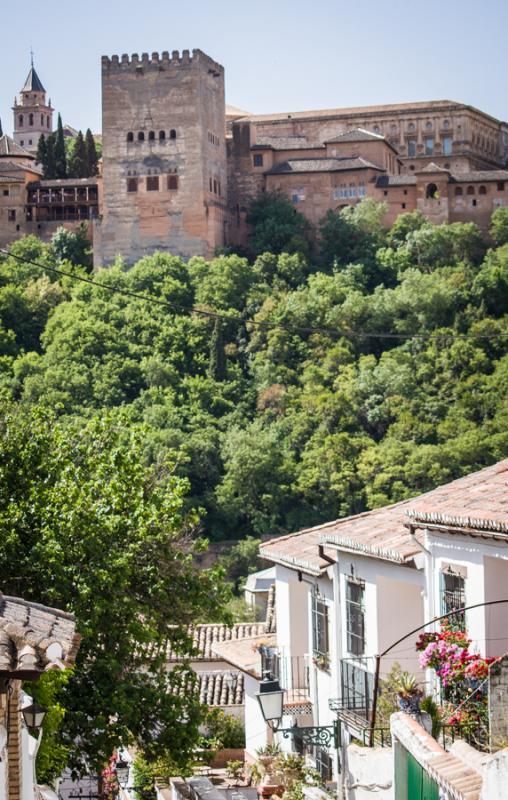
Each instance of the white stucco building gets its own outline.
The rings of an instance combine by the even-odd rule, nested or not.
[[[256,696],[264,669],[279,677],[285,692],[283,726],[330,726],[340,718],[341,758],[333,745],[310,749],[307,753],[326,778],[338,778],[340,760],[347,757],[346,746],[353,737],[369,743],[376,657],[389,650],[379,661],[381,681],[396,661],[408,672],[414,672],[432,691],[431,676],[421,671],[415,649],[416,632],[396,645],[397,641],[427,622],[461,607],[508,599],[508,459],[413,499],[274,539],[261,545],[261,556],[275,565],[276,635],[216,645],[216,653],[245,673],[245,716],[248,759],[255,759],[255,751],[273,738],[260,712]],[[508,651],[508,604],[481,606],[466,612],[464,623],[476,649],[481,655],[498,655]],[[274,735],[283,747],[301,750],[297,731],[287,739],[279,732]],[[379,742],[384,733],[378,729],[375,739]]]

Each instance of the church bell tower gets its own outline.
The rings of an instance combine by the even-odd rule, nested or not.
[[[14,130],[13,137],[15,142],[30,152],[36,153],[39,137],[43,134],[47,137],[53,131],[53,110],[50,99],[46,104],[46,91],[35,69],[32,55],[31,67],[25,82],[20,92],[19,99],[15,98],[13,107],[14,119]]]

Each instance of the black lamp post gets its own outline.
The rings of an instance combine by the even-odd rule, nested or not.
[[[33,703],[28,706],[22,708],[21,710],[26,726],[31,730],[38,730],[42,727],[43,721],[47,712],[47,709],[33,702]]]
[[[333,743],[334,747],[338,750],[339,738],[338,720],[332,726],[302,726],[294,725],[289,728],[280,728],[283,716],[283,702],[284,690],[280,688],[279,680],[271,678],[270,673],[264,672],[259,691],[256,695],[264,719],[271,729],[282,734],[285,739],[297,734],[304,745],[328,747]]]

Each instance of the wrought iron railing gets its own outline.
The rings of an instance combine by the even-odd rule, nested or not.
[[[308,701],[310,696],[310,685],[309,666],[307,658],[303,656],[286,656],[274,648],[267,648],[261,651],[261,666],[262,674],[269,673],[272,678],[279,680],[281,688],[285,690],[285,702]]]
[[[371,659],[366,658],[362,659],[341,659],[341,696],[338,702],[342,707],[369,721],[372,707],[374,676],[371,666]]]

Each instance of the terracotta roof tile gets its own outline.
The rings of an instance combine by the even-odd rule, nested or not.
[[[275,165],[265,174],[281,174],[323,172],[338,172],[369,168],[381,171],[385,170],[381,167],[374,164],[361,157],[354,158],[316,158],[292,159]]]
[[[32,159],[33,161],[33,155],[15,142],[12,138],[5,134],[0,137],[0,156],[20,156]]]
[[[353,128],[345,131],[330,139],[328,139],[326,143],[343,143],[341,142],[349,143],[373,141],[386,141],[385,137],[379,134],[360,128]]]
[[[268,560],[317,575],[327,566],[328,561],[319,554],[319,544],[330,545],[400,563],[409,562],[418,551],[411,537],[407,526],[411,520],[446,525],[450,530],[467,527],[470,534],[486,535],[489,531],[499,531],[500,539],[508,529],[508,458],[492,466],[458,479],[414,498],[357,515],[340,519],[266,542],[260,549],[261,556]],[[324,554],[330,556],[332,551],[327,549]]]
[[[42,605],[14,597],[10,597],[0,594],[0,673],[10,673],[24,677],[26,673],[39,673],[54,667],[70,666],[74,663],[81,637],[77,634],[73,615]]]

